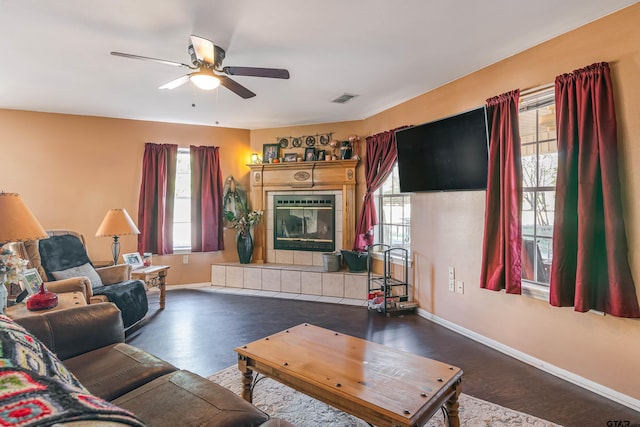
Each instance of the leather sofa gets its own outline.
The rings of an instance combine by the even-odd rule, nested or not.
[[[218,426],[238,427],[242,426],[283,427],[293,427],[287,421],[274,419],[237,395],[223,387],[188,371],[180,369],[140,349],[124,343],[124,329],[119,309],[112,303],[100,303],[64,310],[47,312],[40,315],[23,318],[16,321],[57,355],[64,365],[91,394],[131,412],[147,426]],[[102,421],[72,421],[61,425],[77,427],[94,426],[114,426],[127,425],[116,423],[106,424]]]

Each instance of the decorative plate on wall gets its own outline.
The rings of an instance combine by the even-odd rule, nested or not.
[[[329,135],[320,135],[319,139],[320,145],[327,145],[329,142]]]
[[[292,146],[295,147],[301,147],[302,143],[301,138],[296,137],[292,139]]]
[[[307,136],[305,140],[305,142],[308,147],[312,147],[315,146],[316,141],[314,136]]]
[[[280,138],[278,142],[281,148],[287,148],[289,143],[288,139],[286,138]]]

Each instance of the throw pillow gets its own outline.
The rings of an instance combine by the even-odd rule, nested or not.
[[[57,280],[61,280],[81,276],[86,276],[90,280],[92,289],[104,286],[103,285],[102,281],[95,269],[90,263],[87,263],[77,267],[73,267],[65,270],[58,271],[54,271],[51,273],[55,278]]]

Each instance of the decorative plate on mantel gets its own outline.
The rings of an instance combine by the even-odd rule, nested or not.
[[[305,140],[306,145],[309,147],[314,147],[316,142],[316,140],[314,136],[307,136]]]

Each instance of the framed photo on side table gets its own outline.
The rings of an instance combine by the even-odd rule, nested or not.
[[[21,273],[21,283],[23,290],[27,291],[28,295],[32,295],[38,292],[43,282],[36,268],[33,268],[25,270]]]
[[[131,265],[133,270],[143,267],[143,262],[141,257],[139,253],[135,252],[137,253],[131,253],[123,254],[123,259],[125,264],[127,264]]]

